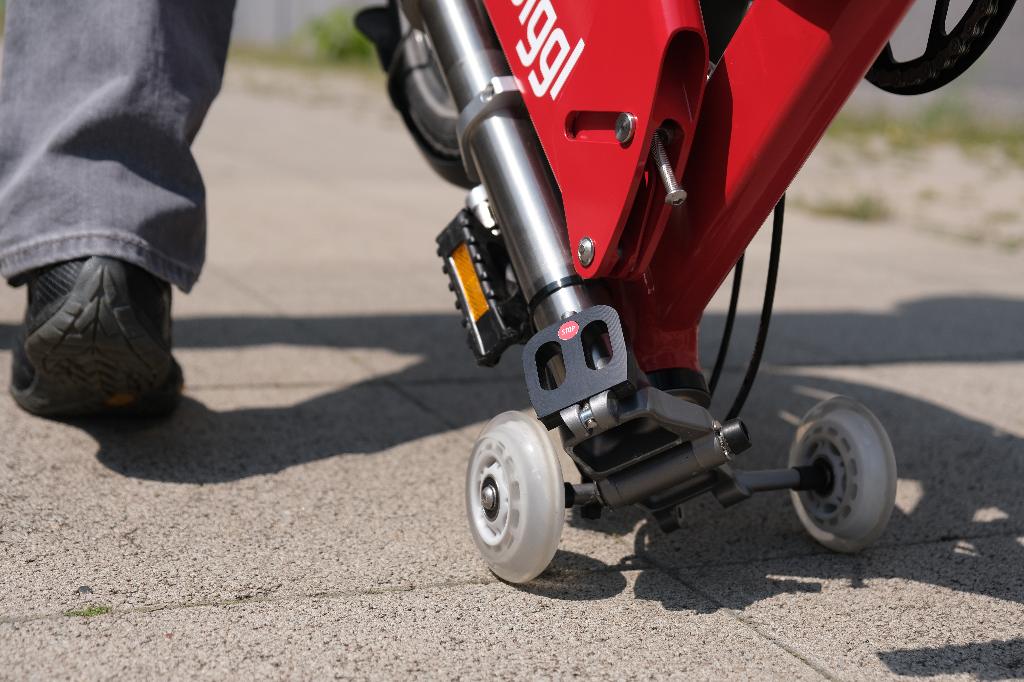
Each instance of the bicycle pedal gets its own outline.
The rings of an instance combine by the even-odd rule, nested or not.
[[[480,366],[495,366],[508,346],[523,342],[530,328],[526,302],[521,294],[505,248],[495,228],[487,228],[468,210],[462,209],[437,238],[438,254],[444,261],[443,271],[450,278],[449,289],[457,296],[455,305],[462,315],[462,323],[467,331],[467,342]]]

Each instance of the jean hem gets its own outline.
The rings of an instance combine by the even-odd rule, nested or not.
[[[96,230],[73,233],[31,242],[0,250],[0,275],[16,286],[18,279],[33,270],[69,260],[93,256],[104,256],[119,259],[137,266],[170,283],[186,293],[192,289],[200,274],[200,268],[190,267],[161,253],[145,240],[134,235],[106,230]]]

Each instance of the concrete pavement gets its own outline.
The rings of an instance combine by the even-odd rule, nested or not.
[[[0,406],[0,678],[107,677],[612,677],[873,679],[901,675],[994,679],[1024,677],[1024,498],[1018,493],[1024,470],[1024,254],[934,236],[896,222],[867,225],[791,211],[767,364],[744,414],[755,436],[754,465],[782,465],[796,419],[822,397],[841,392],[866,402],[889,428],[901,470],[896,514],[878,546],[858,556],[831,555],[806,538],[785,494],[765,495],[723,512],[711,499],[692,503],[684,530],[666,537],[637,512],[616,513],[596,523],[570,516],[554,566],[534,584],[517,588],[493,579],[475,553],[463,516],[463,469],[476,432],[496,412],[527,406],[515,356],[490,373],[473,366],[434,253],[433,238],[462,202],[462,194],[430,176],[372,78],[285,73],[232,64],[226,88],[196,146],[210,194],[210,261],[194,294],[177,297],[175,337],[188,386],[184,406],[167,422],[52,422],[26,416],[4,394]],[[768,234],[753,245],[733,357],[721,394],[730,396],[741,374],[757,319]],[[24,304],[21,290],[0,293],[0,381],[8,382],[9,351]],[[707,318],[705,342],[710,357],[722,322],[721,299]],[[91,608],[110,612],[90,617],[69,614]]]

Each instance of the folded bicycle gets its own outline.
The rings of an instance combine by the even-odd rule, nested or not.
[[[466,205],[436,240],[477,363],[492,367],[509,347],[523,343],[522,361],[534,418],[508,411],[487,423],[472,450],[466,480],[466,511],[475,544],[494,573],[509,582],[526,582],[545,570],[557,548],[567,507],[594,518],[604,509],[640,505],[668,532],[679,526],[679,505],[706,492],[728,507],[762,491],[789,490],[800,522],[818,543],[841,552],[857,551],[877,539],[888,522],[896,495],[897,465],[886,430],[867,408],[846,397],[832,398],[811,409],[796,430],[786,469],[745,471],[732,464],[752,443],[739,415],[756,375],[769,324],[781,244],[785,190],[862,77],[893,94],[918,94],[939,88],[963,73],[986,50],[1012,8],[1014,0],[974,0],[953,27],[947,27],[948,0],[937,0],[923,55],[897,61],[888,42],[913,0],[392,0],[388,6],[362,11],[356,23],[374,42],[389,76],[389,93],[426,159],[443,178],[469,189]],[[768,282],[755,350],[733,407],[719,419],[707,410],[723,366],[735,313],[744,251],[769,214],[774,214]],[[734,274],[730,309],[718,357],[707,380],[698,359],[698,330],[705,307],[732,270]],[[582,484],[565,484],[550,430],[580,471]]]

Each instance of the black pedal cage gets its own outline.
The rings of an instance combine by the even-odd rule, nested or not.
[[[479,223],[469,210],[462,209],[437,238],[438,254],[445,262],[443,270],[450,278],[450,288],[456,296],[456,307],[462,314],[462,325],[467,329],[467,342],[478,364],[489,367],[496,365],[507,348],[524,340],[530,327],[526,303],[519,291],[510,294],[505,281],[508,256],[501,238]],[[474,281],[464,281],[458,270],[460,265],[465,270],[473,270],[462,273]],[[462,260],[457,263],[457,253],[463,249]],[[469,291],[477,292],[474,298]]]

